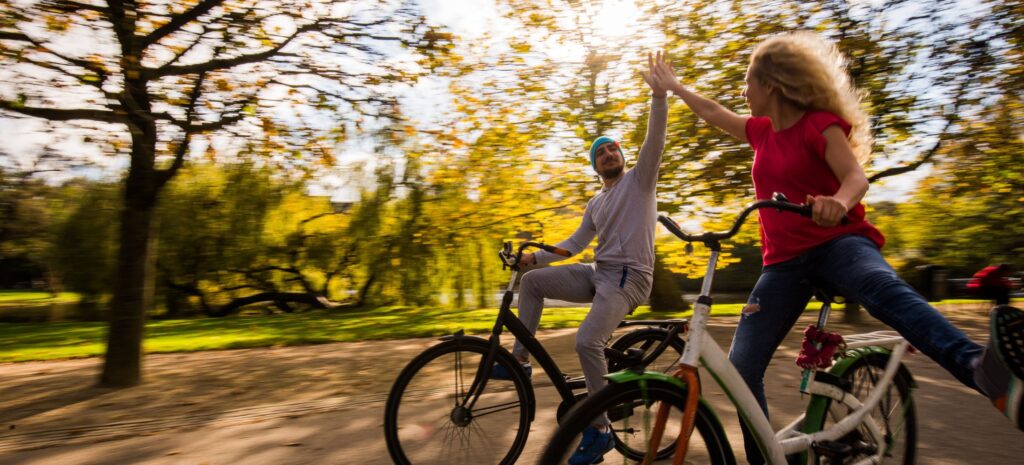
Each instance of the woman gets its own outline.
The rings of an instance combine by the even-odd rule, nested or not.
[[[755,152],[752,174],[757,199],[769,199],[774,191],[813,205],[813,218],[767,209],[759,210],[764,268],[742,314],[729,355],[767,415],[763,376],[773,353],[795,323],[811,297],[812,279],[864,305],[872,315],[900,332],[915,347],[939,363],[964,384],[987,394],[998,407],[1005,407],[1007,393],[1020,397],[1020,381],[1009,373],[1022,378],[1019,354],[999,355],[968,339],[898,276],[879,253],[885,237],[867,220],[861,200],[869,185],[861,165],[867,158],[872,145],[868,116],[861,108],[859,92],[853,87],[842,56],[833,44],[808,31],[777,35],[758,45],[751,56],[743,93],[752,115],[743,117],[682,87],[670,65],[661,59],[654,69],[655,78],[684,101],[699,117],[751,145]],[[748,431],[743,429],[749,463],[763,463],[763,459]],[[1001,306],[993,311],[1018,321],[1024,321],[1021,310]],[[1003,412],[1020,426],[1019,399],[1012,412]],[[1018,362],[1008,368],[999,357]]]

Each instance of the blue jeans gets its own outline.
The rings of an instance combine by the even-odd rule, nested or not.
[[[809,302],[814,286],[818,285],[837,291],[846,297],[863,305],[871,315],[897,331],[917,349],[931,358],[966,385],[977,390],[972,374],[975,359],[982,354],[983,347],[967,338],[911,287],[901,279],[883,258],[877,246],[867,237],[846,234],[793,259],[765,267],[750,297],[735,333],[729,356],[767,416],[768,412],[764,389],[764,374],[775,351]],[[747,457],[750,464],[763,464],[764,460],[750,432],[742,424]]]

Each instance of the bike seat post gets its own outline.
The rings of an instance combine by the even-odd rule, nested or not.
[[[822,306],[819,314],[817,323],[817,327],[820,331],[824,331],[827,325],[831,309],[831,302],[827,300],[822,302]]]

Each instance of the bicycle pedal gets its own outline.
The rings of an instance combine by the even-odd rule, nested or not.
[[[857,451],[859,454],[870,455],[868,456],[874,455],[878,453],[878,448],[876,445],[863,441],[859,441],[853,445],[853,449]]]
[[[853,447],[850,445],[842,442],[834,441],[820,441],[812,444],[812,449],[820,456],[827,457],[831,465],[841,464],[843,459],[850,456],[853,451]]]

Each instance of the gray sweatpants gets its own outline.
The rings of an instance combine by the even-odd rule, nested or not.
[[[538,328],[545,298],[549,298],[581,303],[593,302],[591,308],[576,334],[576,346],[589,394],[595,392],[606,385],[607,364],[604,354],[604,348],[618,324],[627,314],[647,299],[651,288],[652,276],[621,265],[594,264],[573,264],[533,270],[525,273],[520,283],[518,311],[519,317],[533,335]],[[517,340],[512,353],[521,359],[527,357],[528,352]]]

